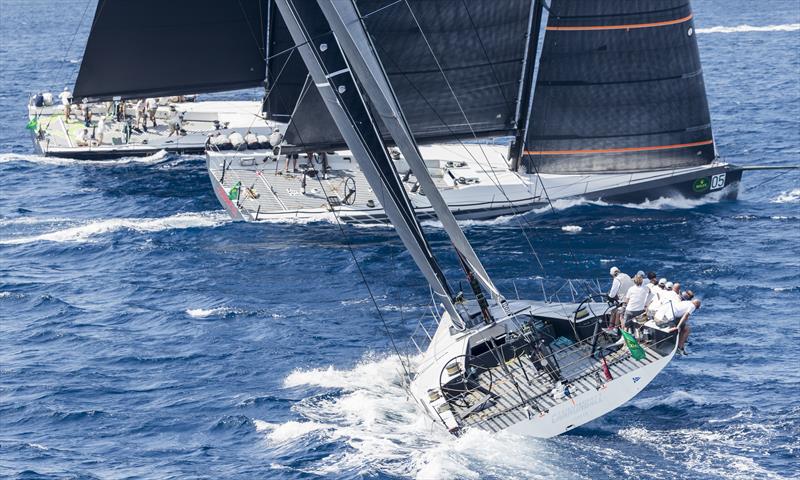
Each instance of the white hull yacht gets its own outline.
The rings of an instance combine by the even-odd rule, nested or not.
[[[625,204],[679,197],[685,198],[736,199],[742,168],[719,161],[699,166],[647,171],[574,174],[542,173],[526,173],[511,170],[507,161],[508,146],[489,144],[440,144],[420,147],[429,173],[456,218],[482,220],[545,208],[549,201],[583,199]],[[271,150],[221,151],[210,148],[207,152],[207,168],[215,195],[233,219],[251,222],[266,221],[318,220],[328,218],[334,213],[344,222],[368,224],[386,222],[386,217],[377,195],[372,191],[351,152],[341,151],[313,155],[301,154],[294,172],[290,161],[286,172],[286,154],[275,156]],[[433,209],[404,158],[399,154],[393,159],[418,217],[423,220],[435,219]]]

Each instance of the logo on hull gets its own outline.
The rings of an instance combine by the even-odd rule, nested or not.
[[[700,193],[709,190],[710,186],[710,182],[708,178],[705,177],[695,180],[692,187],[695,192]]]

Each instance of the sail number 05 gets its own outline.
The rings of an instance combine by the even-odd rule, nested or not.
[[[721,189],[725,186],[726,178],[726,173],[719,173],[721,174],[711,175],[711,183],[710,190],[716,190]]]

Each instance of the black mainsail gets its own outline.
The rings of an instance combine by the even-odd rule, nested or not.
[[[266,0],[239,0],[235,2],[222,2],[215,0],[172,0],[168,1],[146,0],[99,0],[73,94],[74,98],[95,101],[109,100],[114,97],[138,98],[235,90],[264,85],[267,51],[265,41],[268,8]]]
[[[712,162],[715,156],[710,117],[690,4],[687,0],[607,0],[595,2],[553,0],[547,9],[549,13],[533,102],[532,116],[527,138],[525,162],[541,173],[568,173],[640,171],[702,165]]]

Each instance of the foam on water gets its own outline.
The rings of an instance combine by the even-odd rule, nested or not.
[[[0,227],[14,225],[29,225],[48,224],[69,222],[70,220],[66,218],[54,217],[40,218],[42,217],[16,217],[14,218],[4,218],[0,219]]]
[[[230,222],[229,217],[220,211],[209,211],[207,212],[183,213],[161,218],[129,218],[94,220],[81,225],[32,236],[25,236],[0,239],[0,244],[13,245],[26,244],[45,241],[58,243],[69,242],[83,243],[89,241],[93,237],[122,230],[129,230],[144,233],[158,232],[165,230],[210,227],[216,227]]]
[[[736,26],[719,26],[704,28],[697,28],[695,31],[700,34],[713,33],[736,33],[759,32],[787,32],[800,30],[800,23],[794,23],[792,24],[769,25],[761,26],[753,26],[745,24]]]
[[[793,189],[787,192],[783,192],[771,201],[773,203],[794,203],[800,201],[800,188],[796,189]]]
[[[207,318],[213,316],[223,316],[228,313],[234,311],[232,308],[226,307],[218,307],[206,309],[202,308],[192,309],[186,309],[185,312],[188,315],[193,318]]]
[[[565,225],[567,226],[562,226],[561,229],[563,232],[570,233],[578,233],[582,231],[584,229],[580,226],[574,225]]]
[[[652,397],[636,398],[630,403],[637,408],[645,410],[661,406],[668,406],[672,407],[682,404],[690,403],[698,405],[702,405],[707,403],[706,399],[700,395],[694,394],[681,390],[675,390],[665,397]]]
[[[489,471],[495,476],[513,478],[547,478],[566,474],[561,468],[540,461],[542,442],[507,434],[497,435],[480,431],[469,431],[458,438],[451,436],[424,416],[407,396],[401,385],[401,364],[395,357],[364,360],[350,370],[333,368],[296,370],[285,378],[284,388],[305,389],[319,387],[338,390],[338,395],[309,396],[297,403],[293,410],[303,417],[302,421],[293,420],[280,425],[257,421],[256,430],[265,433],[268,442],[290,442],[312,434],[325,436],[326,441],[342,441],[348,448],[338,449],[314,466],[313,472],[322,475],[369,475],[378,472],[421,479],[484,478]]]
[[[23,162],[33,164],[53,166],[125,166],[133,164],[149,165],[158,164],[168,157],[169,153],[164,150],[161,150],[150,155],[141,157],[124,157],[119,159],[109,160],[83,160],[67,158],[48,157],[36,155],[9,153],[4,153],[0,154],[0,164],[18,162]]]

